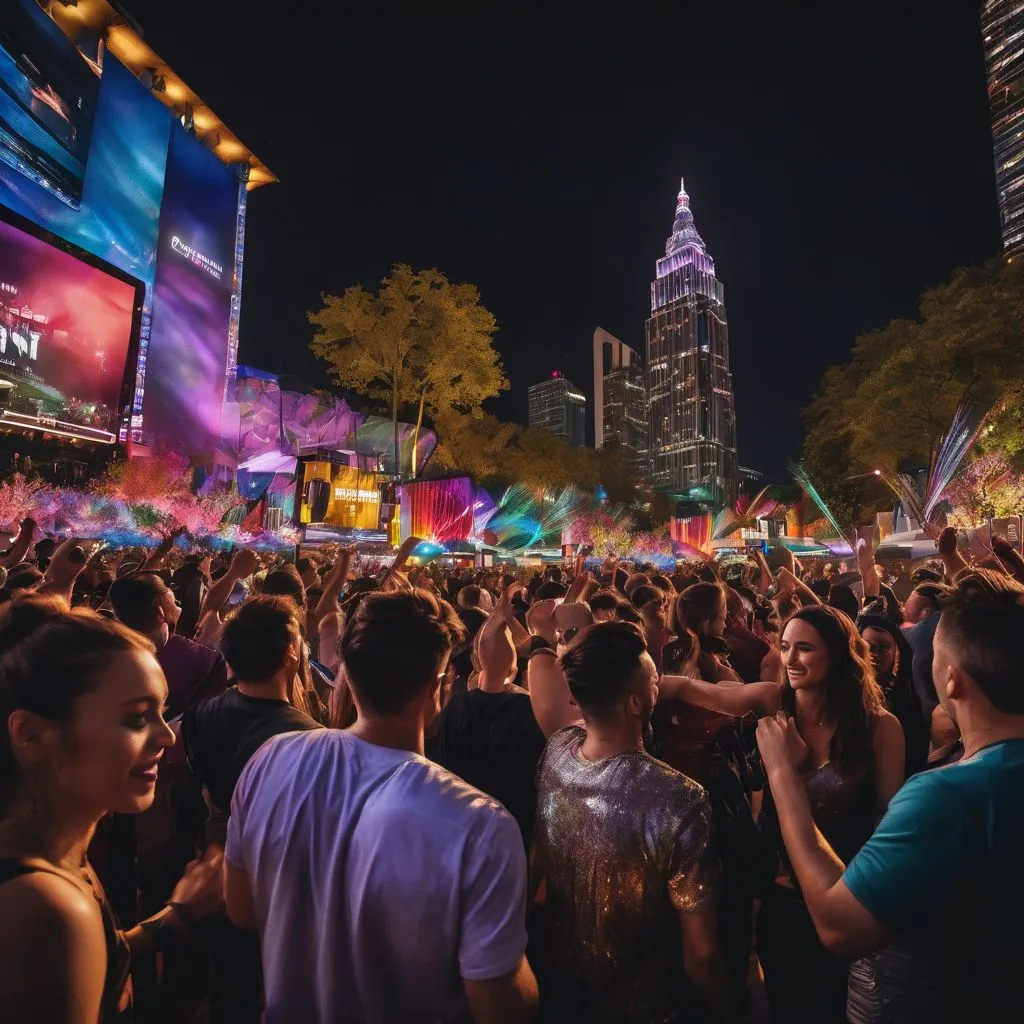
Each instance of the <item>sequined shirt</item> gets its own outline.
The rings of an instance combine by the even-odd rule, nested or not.
[[[596,762],[587,761],[580,751],[586,732],[573,725],[551,735],[538,770],[538,805],[533,864],[537,882],[545,881],[546,984],[542,990],[549,1019],[628,1022],[674,1021],[683,967],[678,912],[702,909],[717,897],[718,867],[710,808],[703,787],[642,751],[630,751]]]

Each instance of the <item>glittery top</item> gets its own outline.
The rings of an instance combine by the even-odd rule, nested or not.
[[[683,972],[678,912],[702,909],[717,897],[718,866],[709,804],[701,786],[642,751],[629,751],[594,763],[584,759],[580,750],[586,731],[575,725],[555,733],[548,742],[538,771],[538,804],[533,866],[537,881],[545,879],[547,938],[545,1003],[555,1010],[555,1019],[620,1022],[674,1020],[677,990]]]

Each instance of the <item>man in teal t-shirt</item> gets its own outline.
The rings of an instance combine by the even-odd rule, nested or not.
[[[845,870],[813,824],[806,791],[786,751],[791,722],[766,719],[759,724],[758,741],[776,803],[787,849],[819,936],[829,951],[854,958],[898,942],[930,947],[940,1015],[929,1020],[1024,1020],[1024,746],[1024,586],[1000,574],[978,571],[961,575],[945,600],[935,640],[933,675],[939,700],[961,730],[965,754],[961,762],[913,777],[893,799],[875,833]]]

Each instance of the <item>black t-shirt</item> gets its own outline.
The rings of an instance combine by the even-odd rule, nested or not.
[[[532,833],[536,803],[535,773],[546,741],[535,719],[528,694],[519,690],[510,690],[499,693],[471,690],[453,695],[440,718],[438,732],[431,745],[430,753],[438,763],[471,785],[501,802],[517,821],[528,849]]]
[[[238,779],[249,760],[268,738],[283,733],[321,728],[317,722],[285,701],[246,696],[233,687],[222,694],[193,706],[186,711],[181,721],[181,739],[191,770],[206,788],[215,807],[226,814],[230,812],[231,797]]]

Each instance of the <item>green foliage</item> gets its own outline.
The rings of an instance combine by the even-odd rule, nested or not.
[[[501,422],[491,415],[484,414],[476,418],[450,413],[435,419],[438,444],[429,467],[429,475],[462,471],[473,476],[480,485],[501,489],[516,482],[531,488],[560,488],[575,486],[586,492],[603,485],[611,502],[631,505],[639,496],[641,483],[615,451],[570,446],[548,431]]]
[[[966,399],[980,415],[1001,400],[1014,401],[1020,423],[1021,366],[1024,349],[1024,261],[1009,263],[1000,257],[980,267],[958,270],[948,282],[923,294],[917,321],[898,320],[856,339],[849,363],[826,370],[819,393],[805,412],[808,428],[802,460],[840,519],[841,495],[826,493],[833,478],[882,467],[893,471],[909,463],[928,466],[957,406]],[[815,478],[813,463],[822,471]]]
[[[314,329],[311,351],[328,362],[332,377],[340,385],[387,403],[393,422],[397,460],[398,415],[401,407],[418,406],[420,418],[425,410],[439,417],[454,410],[475,418],[481,415],[481,403],[508,388],[498,354],[491,341],[498,326],[492,314],[481,304],[478,290],[470,284],[451,284],[438,269],[414,272],[408,265],[395,264],[389,277],[382,280],[376,296],[359,286],[349,287],[342,295],[322,294],[322,307],[306,314]]]

